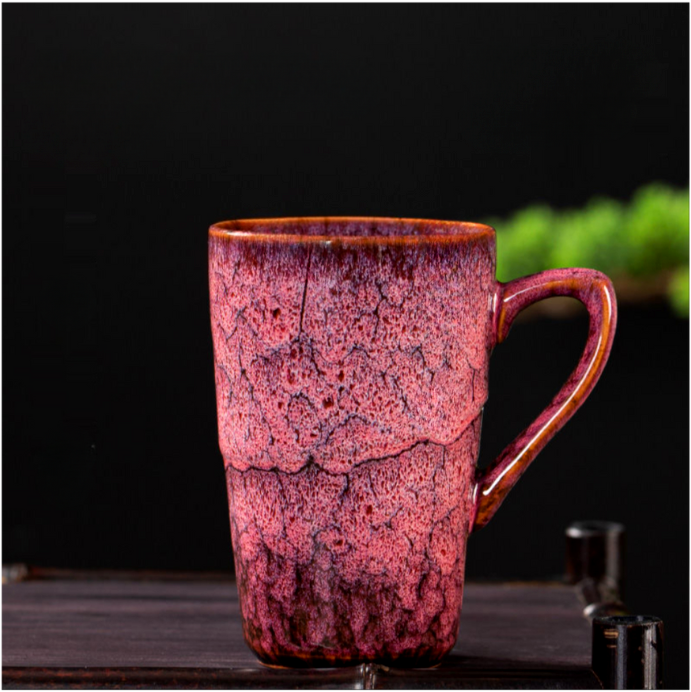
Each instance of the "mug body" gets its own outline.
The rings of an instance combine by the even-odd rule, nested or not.
[[[343,665],[369,661],[419,666],[434,664],[453,647],[457,637],[463,590],[466,542],[473,520],[476,464],[483,406],[487,397],[488,361],[494,338],[495,238],[493,229],[477,224],[392,219],[328,218],[227,222],[211,227],[209,239],[209,274],[220,446],[226,469],[233,546],[245,640],[263,662],[282,665]]]

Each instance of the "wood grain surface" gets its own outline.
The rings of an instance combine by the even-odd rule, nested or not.
[[[554,584],[467,584],[458,640],[453,652],[435,669],[395,669],[372,665],[338,669],[294,670],[268,668],[259,663],[243,642],[236,586],[232,581],[102,579],[44,579],[3,586],[3,681],[5,688],[157,688],[178,689],[201,688],[322,688],[326,689],[513,688],[595,688],[600,686],[590,669],[590,629],[571,587]]]

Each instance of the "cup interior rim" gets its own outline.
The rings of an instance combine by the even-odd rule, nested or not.
[[[223,239],[255,242],[341,244],[359,245],[440,243],[461,242],[488,236],[493,237],[495,233],[493,228],[485,224],[473,222],[390,217],[347,216],[256,218],[231,220],[214,223],[209,229],[209,236]],[[297,233],[292,230],[296,226],[312,227],[322,225],[325,232]],[[402,234],[374,232],[373,228],[397,226],[405,230]],[[339,231],[348,225],[360,225],[363,232],[345,234]],[[419,230],[424,232],[409,232]]]

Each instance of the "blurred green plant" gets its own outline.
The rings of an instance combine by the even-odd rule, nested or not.
[[[558,211],[540,203],[517,212],[507,219],[489,219],[485,222],[497,229],[497,278],[502,281],[551,268],[577,266],[597,269],[606,273],[614,279],[627,279],[641,282],[663,274],[670,276],[667,292],[670,303],[678,316],[689,317],[689,189],[681,190],[659,183],[653,183],[638,190],[628,204],[601,197],[593,198],[582,209]]]
[[[689,292],[690,288],[689,281],[689,267],[682,267],[675,272],[669,284],[668,291],[669,298],[673,308],[678,315],[689,316]]]

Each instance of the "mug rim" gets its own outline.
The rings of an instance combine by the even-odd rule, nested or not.
[[[315,216],[313,217],[287,217],[239,219],[223,221],[212,224],[209,229],[209,236],[214,238],[252,242],[281,243],[363,245],[409,245],[449,243],[459,242],[486,237],[494,237],[495,231],[490,225],[474,222],[395,217],[361,216]],[[389,235],[379,234],[357,235],[280,233],[280,227],[292,224],[310,224],[321,223],[327,225],[331,223],[410,224],[431,226],[435,232],[427,235]],[[267,226],[275,227],[270,231],[252,229]]]

